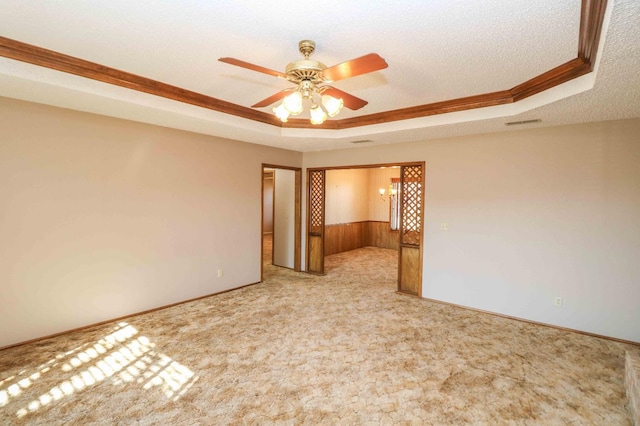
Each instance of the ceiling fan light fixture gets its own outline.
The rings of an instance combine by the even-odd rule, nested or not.
[[[322,124],[327,118],[327,113],[319,106],[315,104],[313,104],[310,108],[309,112],[310,114],[310,120],[312,124],[317,125]]]
[[[285,107],[283,103],[282,103],[272,109],[275,115],[283,122],[287,122],[288,118],[290,114],[289,112]]]
[[[310,55],[315,51],[315,43],[311,40],[303,40],[298,43],[299,50],[305,59],[289,62],[284,73],[230,57],[219,58],[219,61],[280,78],[297,85],[296,89],[285,89],[254,104],[251,108],[262,108],[271,105],[275,102],[282,100],[281,104],[273,108],[273,112],[282,122],[286,122],[290,115],[296,116],[303,112],[303,100],[310,100],[312,104],[310,111],[310,120],[314,125],[322,124],[329,117],[335,117],[345,105],[350,110],[357,110],[367,105],[367,101],[325,84],[384,69],[388,66],[385,60],[376,53],[372,53],[329,67],[320,62],[310,59]],[[319,95],[320,99],[317,104],[313,98]]]
[[[339,98],[335,98],[327,94],[321,96],[322,102],[321,100],[323,106],[327,112],[329,117],[335,117],[342,109],[344,104],[343,99]]]
[[[300,114],[303,110],[303,102],[302,104],[303,96],[299,91],[296,91],[285,97],[282,104],[287,111],[292,115],[296,115]]]

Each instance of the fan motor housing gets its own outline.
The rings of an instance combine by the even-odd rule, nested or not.
[[[289,63],[286,68],[286,74],[291,77],[291,81],[298,82],[304,80],[309,80],[315,83],[319,83],[325,81],[322,77],[322,71],[328,68],[322,62],[306,59],[304,60],[300,60]]]

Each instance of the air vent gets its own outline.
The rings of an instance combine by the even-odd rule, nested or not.
[[[370,143],[374,142],[371,140],[359,140],[355,141],[351,141],[350,143],[355,144],[359,144]]]
[[[530,119],[532,120],[528,120],[509,122],[505,123],[506,126],[521,125],[525,124],[538,123],[542,121],[541,119]]]

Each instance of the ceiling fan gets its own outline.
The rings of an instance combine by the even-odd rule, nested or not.
[[[296,87],[285,89],[253,105],[252,108],[259,108],[268,106],[283,99],[281,104],[272,109],[277,117],[286,122],[289,115],[298,115],[303,111],[302,99],[310,99],[312,103],[310,110],[311,123],[320,124],[326,120],[327,114],[332,117],[338,114],[343,105],[352,110],[357,110],[365,106],[368,102],[336,88],[325,84],[336,81],[380,70],[388,66],[385,60],[377,54],[373,53],[329,67],[322,63],[308,58],[315,51],[315,43],[310,40],[301,40],[299,44],[299,51],[305,58],[292,62],[287,65],[284,73],[229,57],[219,58],[219,61],[277,77],[282,78],[296,85]],[[322,101],[318,105],[314,99],[314,95]]]

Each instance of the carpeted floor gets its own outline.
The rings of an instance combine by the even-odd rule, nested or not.
[[[326,258],[327,276],[319,277],[266,265],[263,283],[123,321],[0,351],[0,424],[337,424],[570,424],[621,425],[630,424],[623,384],[625,350],[637,347],[457,308],[395,293],[396,251],[364,248]]]

